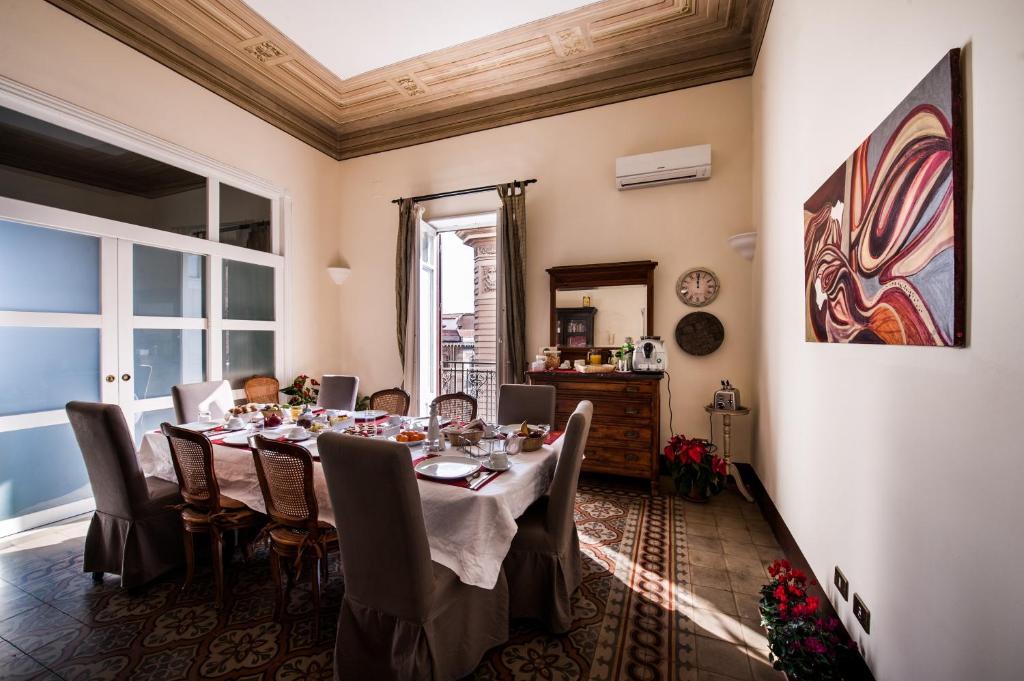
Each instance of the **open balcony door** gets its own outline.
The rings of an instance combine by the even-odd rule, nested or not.
[[[417,274],[414,280],[409,323],[411,333],[406,334],[411,346],[413,361],[408,363],[405,379],[406,388],[411,396],[412,411],[422,415],[429,414],[429,405],[437,395],[439,383],[440,345],[440,244],[438,230],[420,218],[416,250]]]

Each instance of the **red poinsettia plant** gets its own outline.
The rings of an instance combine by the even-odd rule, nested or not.
[[[680,433],[670,439],[663,452],[668,470],[672,476],[678,492],[689,499],[698,500],[705,500],[721,492],[725,488],[728,470],[725,460],[717,454],[717,446],[708,440],[696,438],[690,439]]]
[[[843,672],[845,657],[856,650],[856,645],[840,630],[839,623],[835,618],[822,616],[819,612],[820,602],[817,597],[808,593],[808,579],[805,573],[795,568],[786,560],[776,560],[769,568],[770,582],[761,588],[760,606],[762,625],[766,628],[771,660],[775,669],[785,672],[791,681],[834,681],[846,678]]]
[[[315,404],[318,399],[320,383],[307,375],[301,374],[295,378],[292,384],[282,389],[283,394],[290,396],[289,405],[298,405]]]

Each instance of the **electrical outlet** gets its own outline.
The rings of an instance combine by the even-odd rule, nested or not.
[[[865,633],[870,634],[870,613],[859,594],[854,593],[853,600],[853,612],[856,618],[859,622]]]
[[[849,581],[839,568],[838,566],[835,566],[834,571],[834,576],[833,580],[837,589],[844,601],[849,601]]]

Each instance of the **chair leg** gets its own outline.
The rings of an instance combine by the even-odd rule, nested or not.
[[[313,558],[314,564],[310,570],[310,578],[311,588],[314,606],[314,640],[319,642],[320,622],[320,592],[321,586],[320,581],[322,558]]]
[[[275,586],[275,598],[274,619],[279,620],[283,611],[282,607],[283,603],[282,592],[282,577],[281,572],[280,557],[271,548],[270,555],[270,563],[271,571]]]
[[[329,582],[329,555],[325,550],[323,558],[319,560],[321,567],[321,580],[324,584]]]
[[[222,535],[218,530],[212,529],[210,533],[211,537],[211,550],[213,561],[213,566],[215,586],[215,607],[218,609],[222,608],[224,596],[224,577],[223,556],[224,544]]]
[[[103,577],[104,573],[102,572],[93,572],[92,575],[92,580],[97,583],[99,583],[103,581]]]
[[[182,591],[185,591],[189,586],[194,576],[194,564],[195,562],[193,533],[187,530],[183,532],[186,563],[186,573],[185,580],[182,586]]]

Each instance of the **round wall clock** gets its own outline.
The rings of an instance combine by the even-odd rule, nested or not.
[[[724,327],[718,318],[708,312],[694,312],[684,316],[677,324],[675,332],[675,337],[678,344],[685,352],[692,355],[701,356],[710,354],[720,347],[724,339]]]
[[[676,284],[676,292],[681,301],[687,305],[695,307],[702,307],[711,303],[717,297],[720,287],[717,275],[708,269],[704,268],[693,268],[681,274]]]

